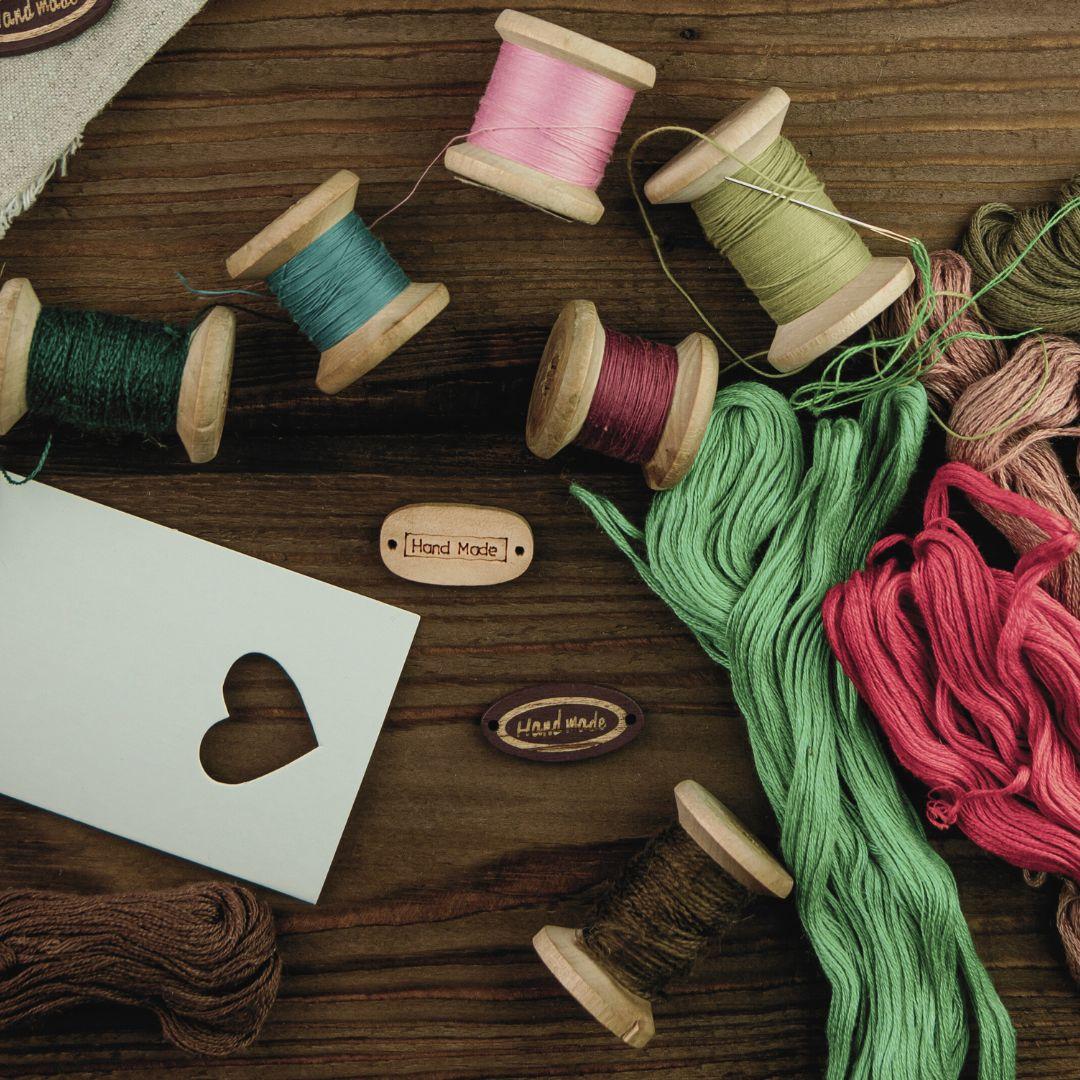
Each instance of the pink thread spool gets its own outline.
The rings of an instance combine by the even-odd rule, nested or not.
[[[715,344],[701,333],[692,333],[674,348],[606,332],[593,303],[578,299],[565,304],[550,333],[534,383],[526,426],[526,441],[532,453],[547,460],[574,441],[624,460],[641,462],[647,484],[656,491],[672,487],[684,477],[699,451],[716,395],[719,365]],[[612,363],[618,365],[619,372],[610,371]]]
[[[502,12],[494,24],[504,42],[467,142],[450,147],[444,158],[446,167],[461,179],[491,189],[561,217],[595,224],[605,211],[596,191],[635,92],[653,87],[657,71],[648,62],[538,18],[508,9]]]

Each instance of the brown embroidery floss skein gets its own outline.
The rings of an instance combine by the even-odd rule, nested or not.
[[[157,1015],[165,1039],[193,1054],[225,1056],[252,1044],[277,997],[281,968],[272,913],[250,890],[233,884],[209,883],[164,891],[105,896],[89,896],[27,890],[0,893],[0,1030],[74,1006],[101,1002],[149,1009]]]
[[[674,788],[679,820],[656,836],[600,898],[586,926],[580,930],[546,925],[533,939],[534,949],[565,989],[601,1023],[630,1046],[643,1048],[656,1033],[651,1003],[664,997],[664,988],[674,978],[687,973],[708,944],[740,918],[757,893],[786,899],[794,884],[789,874],[718,800],[696,782],[687,780]]]

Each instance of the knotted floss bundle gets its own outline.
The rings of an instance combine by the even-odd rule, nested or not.
[[[164,1037],[179,1048],[198,1055],[229,1055],[253,1043],[276,999],[281,968],[271,910],[243,886],[213,883],[156,892],[108,896],[87,896],[26,890],[0,893],[0,1029],[75,1006],[101,1002],[147,1009],[157,1014]]]
[[[961,254],[944,250],[931,255],[932,295],[928,317],[915,342],[920,345],[945,327],[947,331],[927,357],[920,377],[932,402],[943,411],[948,459],[968,463],[1002,486],[1067,519],[1075,529],[1080,530],[1080,503],[1052,440],[1080,435],[1080,345],[1068,338],[1052,334],[1024,337],[1009,350],[973,307],[965,307],[972,290],[971,268]],[[1080,618],[1080,553],[1074,553],[1049,572],[1041,585]],[[999,529],[1017,553],[1024,553],[1046,538],[1025,516],[999,512],[976,501],[975,506]],[[888,337],[910,323],[927,294],[921,281],[881,318],[881,331]]]
[[[643,530],[633,525],[608,501],[576,487],[572,489],[649,585],[691,629],[710,656],[730,670],[735,700],[746,721],[757,769],[780,826],[782,855],[794,878],[801,920],[833,989],[828,1022],[829,1077],[878,1076],[910,1080],[941,1080],[959,1075],[968,1051],[970,1015],[978,1023],[980,1077],[1014,1076],[1015,1038],[1011,1023],[974,949],[950,870],[929,845],[915,811],[903,797],[865,707],[829,649],[819,611],[827,590],[858,567],[902,496],[919,455],[927,417],[926,393],[916,384],[867,398],[857,419],[822,420],[814,431],[812,460],[807,465],[796,412],[780,394],[759,384],[740,383],[721,389],[698,460],[679,486],[654,496]]]
[[[1080,210],[1075,203],[1080,196],[1080,175],[1063,186],[1056,202],[1019,210],[1001,202],[982,205],[972,216],[961,249],[972,268],[975,282],[980,286],[993,279],[1029,246],[1033,245],[1020,267],[979,302],[985,315],[997,328],[1022,331],[1033,328],[1066,334],[1080,333]]]
[[[1070,522],[1016,493],[1005,490],[965,463],[950,463],[938,470],[925,501],[922,532],[912,538],[896,535],[881,539],[870,552],[866,567],[829,591],[823,606],[826,633],[838,659],[878,719],[899,761],[931,788],[926,816],[941,829],[956,823],[977,844],[1022,868],[1080,878],[1080,621],[1039,585],[1080,546],[1080,536]],[[999,513],[1022,517],[1045,538],[1021,556],[1012,572],[988,567],[973,540],[948,513],[951,487]],[[1069,966],[1076,970],[1080,957],[1073,952]],[[1063,918],[1068,919],[1070,903],[1063,898]]]

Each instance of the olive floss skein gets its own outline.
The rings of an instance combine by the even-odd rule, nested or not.
[[[735,699],[745,719],[759,776],[779,822],[782,855],[794,878],[802,923],[833,989],[827,1026],[830,1080],[852,1075],[889,1077],[893,1080],[942,1080],[959,1075],[969,1048],[969,1016],[978,1024],[980,1078],[994,1080],[1015,1076],[1015,1033],[975,949],[950,869],[928,844],[919,816],[901,792],[867,710],[830,651],[820,613],[826,591],[860,565],[905,491],[919,455],[928,414],[925,392],[919,385],[892,388],[866,399],[858,417],[819,420],[808,464],[795,410],[780,394],[759,384],[739,383],[721,389],[698,461],[679,486],[654,496],[643,529],[632,524],[611,502],[574,485],[572,489],[647,583],[691,629],[710,657],[730,670]]]
[[[1056,202],[1019,210],[1001,202],[982,205],[971,218],[961,249],[972,268],[975,282],[979,287],[991,280],[1029,245],[1034,244],[1020,268],[979,301],[984,315],[999,329],[1015,331],[1034,328],[1065,334],[1080,334],[1080,209],[1075,204],[1080,195],[1080,176],[1076,176],[1063,186]],[[1074,207],[1047,232],[1047,225],[1062,208],[1072,203]]]

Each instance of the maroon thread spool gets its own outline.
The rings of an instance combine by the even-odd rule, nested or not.
[[[715,344],[701,333],[692,333],[674,347],[605,330],[594,303],[575,299],[564,306],[549,335],[533,387],[526,427],[528,449],[546,460],[573,442],[621,460],[640,463],[649,487],[658,491],[673,487],[686,475],[700,448],[716,395],[719,365]]]

